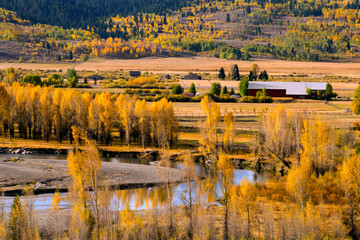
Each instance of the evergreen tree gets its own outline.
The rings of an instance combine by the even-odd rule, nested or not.
[[[226,15],[226,22],[230,23],[230,16],[228,12]]]
[[[71,50],[69,53],[69,60],[73,60],[73,52]]]
[[[85,84],[88,84],[87,78],[85,76],[84,81],[83,83]]]
[[[218,78],[224,80],[226,76],[225,73],[225,71],[223,67],[222,66],[219,72],[218,77]]]
[[[267,73],[266,70],[265,70],[261,72],[259,76],[259,79],[263,81],[267,81],[269,78]]]
[[[191,83],[191,84],[188,91],[190,92],[188,93],[193,93],[195,97],[196,93],[197,93],[196,88],[194,83]]]
[[[231,88],[230,93],[230,95],[235,95],[235,92],[233,88]]]
[[[255,77],[254,73],[251,71],[250,72],[248,76],[248,80],[251,81],[257,80],[255,78]]]
[[[237,64],[233,64],[232,66],[231,64],[230,77],[233,80],[239,80],[240,78],[239,70]]]
[[[226,86],[225,85],[222,91],[222,94],[228,94],[228,90]]]

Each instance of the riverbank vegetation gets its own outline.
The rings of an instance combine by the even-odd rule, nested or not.
[[[159,161],[160,166],[169,166],[169,148],[176,137],[173,133],[178,125],[173,104],[163,100],[150,105],[131,96],[119,95],[116,99],[105,93],[98,95],[93,99],[89,95],[68,90],[34,87],[24,88],[17,84],[2,88],[2,96],[16,93],[13,103],[23,103],[21,96],[32,96],[41,90],[41,96],[53,96],[45,98],[56,102],[61,93],[64,99],[57,108],[45,105],[40,97],[39,113],[32,108],[27,126],[32,126],[33,115],[46,120],[46,109],[58,109],[62,115],[63,108],[66,114],[71,112],[65,106],[67,93],[71,96],[71,102],[86,101],[76,105],[77,113],[70,118],[81,120],[70,126],[72,135],[74,149],[68,156],[69,173],[73,179],[73,184],[69,188],[70,211],[61,209],[59,192],[54,195],[52,207],[46,214],[46,223],[38,224],[31,200],[25,194],[23,203],[15,198],[10,215],[0,214],[0,233],[2,237],[20,236],[33,239],[55,238],[142,239],[201,239],[210,237],[223,239],[244,238],[345,239],[358,237],[358,210],[357,187],[359,179],[356,172],[358,167],[358,133],[350,126],[335,126],[333,120],[300,111],[286,111],[281,104],[271,111],[261,111],[258,129],[248,157],[252,158],[252,168],[259,172],[265,172],[273,174],[264,182],[254,183],[245,178],[241,183],[233,181],[235,162],[234,154],[235,142],[241,126],[235,122],[234,112],[228,110],[223,114],[220,105],[207,96],[202,99],[200,108],[205,118],[199,122],[200,128],[198,151],[215,171],[211,171],[209,176],[198,176],[194,166],[194,155],[187,151],[181,154],[185,164],[184,177],[187,186],[183,191],[183,202],[179,205],[173,205],[175,185],[168,181],[161,187],[149,190],[139,189],[134,191],[135,195],[146,196],[146,210],[129,209],[129,196],[124,196],[121,191],[111,191],[106,186],[107,179],[101,178],[101,165],[95,139],[106,145],[107,132],[113,134],[106,117],[116,112],[121,114],[117,120],[122,127],[124,144],[136,143],[147,146],[148,140],[161,149]],[[16,117],[16,124],[30,113],[19,104],[7,110],[16,109],[16,114],[1,116]],[[88,121],[88,125],[82,120],[96,118],[101,129],[95,135],[91,134],[92,121]],[[38,128],[39,137],[47,133],[49,129]],[[165,180],[169,178],[169,172],[164,169],[161,173]],[[51,115],[55,122],[51,124],[51,128],[57,129],[55,113]],[[2,101],[2,110],[12,103]],[[84,115],[85,110],[80,106],[88,106],[89,115]],[[215,192],[218,185],[221,191]],[[46,121],[41,125],[48,126]],[[33,131],[28,135],[33,137]]]

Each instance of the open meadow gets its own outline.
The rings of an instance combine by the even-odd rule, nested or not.
[[[290,61],[271,59],[257,59],[255,58],[250,61],[221,59],[202,56],[195,56],[193,57],[149,57],[137,59],[111,59],[93,58],[85,62],[51,63],[0,63],[0,69],[5,69],[9,67],[28,69],[57,70],[65,70],[69,68],[74,68],[79,71],[84,70],[88,70],[95,71],[100,70],[112,71],[121,69],[125,71],[136,70],[144,72],[162,73],[183,74],[190,72],[198,72],[217,73],[222,66],[228,70],[231,64],[237,64],[239,68],[240,73],[248,73],[253,63],[258,64],[261,69],[266,69],[270,75],[276,75],[305,74],[311,76],[328,75],[339,76],[360,77],[360,63],[354,62],[347,63],[327,62],[306,62]]]

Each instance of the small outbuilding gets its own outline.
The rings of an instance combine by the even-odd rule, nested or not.
[[[171,76],[168,74],[164,74],[166,75],[162,75],[161,78],[161,79],[165,80],[166,79],[171,79]]]
[[[194,93],[183,92],[182,95],[184,95],[190,97],[194,97]]]
[[[130,71],[130,76],[133,77],[140,77],[141,75],[141,71]]]
[[[105,78],[97,74],[94,75],[89,76],[88,75],[87,80],[91,80],[95,81],[102,80]]]
[[[186,75],[181,77],[181,79],[186,80],[201,80],[202,78],[202,77],[196,74],[190,73],[192,74],[188,74]]]
[[[273,97],[291,97],[295,99],[303,99],[308,98],[307,88],[311,90],[311,97],[317,98],[317,90],[325,91],[326,89],[327,82],[267,82],[253,81],[255,82],[249,81],[248,92],[249,96],[256,96],[257,92],[265,88],[268,96]]]

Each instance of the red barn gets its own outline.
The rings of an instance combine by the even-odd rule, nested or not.
[[[262,91],[263,88],[265,88],[268,96],[275,97],[290,97],[298,99],[299,98],[308,98],[307,89],[311,89],[313,98],[317,96],[317,90],[321,90],[325,91],[327,83],[325,82],[265,82],[253,81],[255,82],[249,81],[248,94],[250,96],[256,96],[257,91]]]

